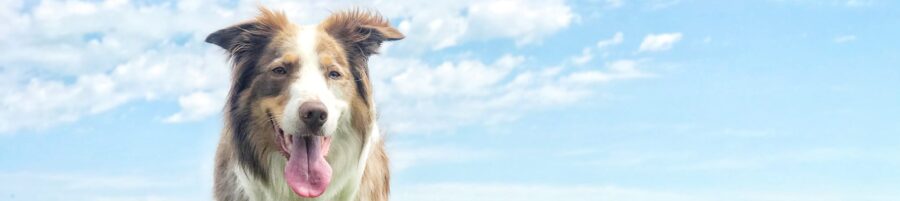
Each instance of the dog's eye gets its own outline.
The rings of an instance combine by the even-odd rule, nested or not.
[[[335,71],[330,71],[328,74],[329,78],[333,79],[337,79],[341,77],[342,76],[339,72]]]
[[[272,72],[279,75],[283,75],[287,73],[286,69],[283,67],[277,67],[273,69],[272,68]]]

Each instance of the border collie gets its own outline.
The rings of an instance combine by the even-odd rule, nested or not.
[[[367,62],[369,56],[376,54],[382,42],[403,39],[404,35],[391,26],[387,20],[375,13],[358,9],[334,13],[319,24],[303,26],[292,24],[283,12],[275,12],[261,7],[259,16],[252,20],[219,30],[209,35],[205,41],[219,46],[227,51],[232,65],[232,82],[225,109],[225,123],[215,159],[215,199],[221,201],[347,200],[387,200],[389,191],[389,179],[388,162],[382,137],[378,129]]]

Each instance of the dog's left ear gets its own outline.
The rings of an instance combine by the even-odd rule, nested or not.
[[[233,56],[238,56],[247,49],[264,47],[272,38],[277,32],[290,30],[290,23],[284,13],[272,11],[264,7],[259,7],[260,14],[253,20],[219,30],[207,36],[204,42],[214,44],[228,51]]]
[[[257,22],[253,21],[254,22],[248,22],[228,27],[217,31],[207,36],[205,42],[209,43],[214,44],[226,50],[231,50],[238,44],[245,43],[250,40],[252,35],[250,34],[254,31],[262,30],[262,26]]]
[[[357,9],[348,11],[338,12],[331,15],[321,25],[327,33],[341,42],[348,53],[352,56],[357,55],[367,57],[373,54],[377,54],[382,42],[387,41],[402,40],[405,36],[396,29],[390,26],[389,22],[379,14]]]

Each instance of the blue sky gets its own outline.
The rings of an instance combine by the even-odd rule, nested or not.
[[[371,63],[382,128],[388,132],[388,147],[392,158],[393,200],[744,200],[749,201],[900,200],[900,72],[900,4],[884,0],[760,0],[756,1],[632,0],[563,1],[343,2],[269,1],[259,3],[286,12],[296,23],[315,23],[332,11],[357,6],[379,10],[407,35],[407,39],[389,44]],[[0,200],[138,200],[211,200],[212,157],[221,126],[221,108],[229,79],[223,51],[201,41],[210,32],[253,16],[257,1],[129,1],[125,0],[59,1],[9,1],[0,4],[0,42]]]

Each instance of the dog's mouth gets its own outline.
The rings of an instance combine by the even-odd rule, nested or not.
[[[281,152],[288,160],[284,168],[284,177],[289,187],[298,195],[302,197],[317,197],[324,193],[331,180],[332,170],[325,158],[328,153],[331,142],[331,137],[320,135],[314,135],[314,133],[285,134],[283,129],[278,125],[276,121],[272,120],[272,124],[274,128],[277,142],[280,146]]]

